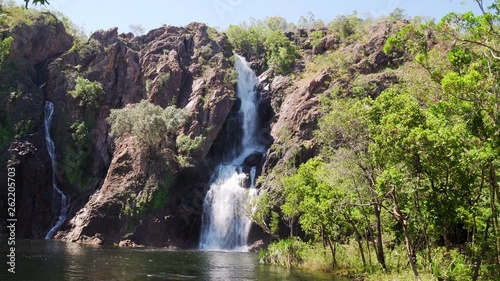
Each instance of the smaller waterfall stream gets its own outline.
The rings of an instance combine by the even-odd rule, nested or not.
[[[210,188],[205,198],[202,220],[202,227],[199,248],[206,250],[245,250],[247,245],[247,238],[250,231],[251,221],[248,216],[249,210],[248,206],[251,199],[256,197],[257,191],[255,187],[256,167],[245,167],[245,159],[252,154],[265,152],[265,146],[260,143],[257,137],[259,120],[258,115],[258,98],[256,90],[258,79],[243,57],[236,55],[235,65],[238,75],[237,96],[241,103],[236,122],[241,128],[242,135],[237,143],[227,143],[224,153],[227,157],[226,162],[217,166],[210,182]],[[245,168],[249,169],[244,173]]]
[[[52,170],[52,187],[54,192],[53,197],[53,202],[56,202],[56,198],[60,197],[60,206],[57,220],[54,225],[45,236],[45,239],[51,239],[64,222],[66,220],[69,207],[69,200],[67,196],[59,189],[56,183],[56,163],[55,146],[50,134],[50,130],[53,116],[54,112],[54,105],[51,101],[46,101],[45,106],[45,118],[44,122],[45,126],[45,136],[47,149],[51,160]]]

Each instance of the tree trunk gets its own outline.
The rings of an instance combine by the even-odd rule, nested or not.
[[[483,258],[486,253],[488,246],[487,248],[488,233],[490,222],[490,220],[488,219],[485,230],[484,236],[484,240],[482,245],[481,246],[481,252],[477,259],[476,265],[474,271],[472,279],[472,281],[476,281],[477,280],[479,276],[479,272]]]
[[[370,245],[370,241],[368,236],[368,232],[366,235],[366,242],[368,257],[368,262],[371,267],[372,265],[371,252]]]
[[[398,221],[402,228],[405,239],[405,243],[409,262],[416,279],[419,281],[421,281],[418,271],[416,267],[414,249],[412,244],[412,240],[410,234],[408,230],[408,222],[407,217],[404,216],[400,210],[396,193],[396,189],[393,189],[392,193],[393,205],[393,210],[391,213],[394,218]]]
[[[381,264],[385,271],[386,270],[387,270],[384,253],[383,246],[382,234],[381,221],[381,217],[380,219],[381,213],[381,207],[379,204],[375,204],[374,207],[375,216],[376,220],[376,253],[378,262]]]
[[[352,225],[356,235],[356,239],[359,249],[363,264],[363,267],[366,268],[366,261],[363,248],[362,239],[361,239],[362,237],[356,225],[353,221],[348,220],[351,225]]]
[[[336,243],[331,241],[330,237],[327,237],[327,241],[332,255],[332,268],[335,269],[337,263],[336,258]]]
[[[420,281],[421,279],[418,273],[415,262],[415,255],[410,235],[408,229],[407,220],[400,217],[401,218],[399,221],[403,229],[403,231],[405,238],[405,242],[407,250],[408,257],[411,268],[416,278],[416,279]]]

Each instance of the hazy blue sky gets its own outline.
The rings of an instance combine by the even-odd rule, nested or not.
[[[60,11],[67,15],[75,23],[84,27],[87,32],[94,31],[98,29],[107,29],[115,26],[119,27],[119,32],[129,32],[129,24],[140,24],[148,30],[158,27],[164,24],[175,25],[184,25],[194,21],[203,22],[213,26],[224,28],[231,24],[236,24],[253,17],[259,19],[269,16],[282,16],[295,23],[301,16],[311,12],[319,19],[327,21],[334,19],[338,14],[349,14],[356,10],[361,17],[386,15],[396,8],[403,8],[409,16],[425,16],[435,18],[439,18],[451,11],[462,12],[477,9],[473,0],[392,0],[388,1],[374,0],[311,0],[307,1],[279,0],[146,0],[139,1],[125,0],[49,0],[50,4],[48,8]],[[17,3],[23,3],[23,0],[16,0]]]

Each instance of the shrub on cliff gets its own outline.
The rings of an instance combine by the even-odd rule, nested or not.
[[[69,94],[74,98],[80,100],[80,106],[85,107],[96,108],[104,93],[103,87],[100,83],[96,81],[92,82],[85,78],[79,76],[77,77],[75,86],[74,90],[69,91]]]
[[[6,57],[7,57],[10,52],[10,48],[12,44],[13,40],[14,39],[10,36],[0,41],[0,66],[4,61]]]
[[[270,17],[262,21],[255,21],[248,25],[246,23],[238,25],[233,25],[229,26],[225,33],[228,37],[229,41],[235,50],[248,56],[266,56],[268,66],[281,75],[288,72],[300,55],[296,44],[287,37],[284,32],[294,27],[294,25],[287,23],[285,19],[278,17]]]
[[[84,121],[77,121],[71,125],[71,142],[68,143],[66,147],[66,152],[63,159],[64,175],[68,182],[79,187],[81,192],[83,190],[88,182],[89,178],[86,178],[86,172],[88,168],[88,165],[92,151],[92,145],[89,131]]]
[[[283,74],[287,73],[290,69],[295,63],[300,56],[297,46],[280,30],[275,30],[268,35],[264,43],[266,49],[268,66],[278,73]]]
[[[127,135],[131,135],[135,137],[143,144],[150,148],[156,148],[162,144],[170,148],[174,148],[177,133],[186,120],[187,115],[184,111],[173,106],[169,106],[164,109],[159,106],[153,104],[146,100],[142,100],[141,102],[135,105],[121,109],[116,109],[112,110],[108,120],[111,125],[111,136],[119,138]]]

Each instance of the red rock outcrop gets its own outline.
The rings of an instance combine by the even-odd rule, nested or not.
[[[209,169],[203,160],[210,149],[235,101],[234,84],[230,78],[233,73],[231,50],[224,36],[202,24],[194,23],[184,27],[162,27],[151,31],[144,36],[118,35],[117,29],[96,32],[80,50],[66,53],[49,66],[48,94],[61,113],[54,121],[54,126],[67,133],[71,124],[79,120],[88,120],[89,111],[66,93],[73,88],[76,77],[81,76],[101,83],[105,93],[95,117],[95,127],[92,131],[93,147],[91,176],[96,179],[88,186],[79,187],[85,191],[78,195],[72,185],[66,185],[65,190],[75,198],[70,221],[56,237],[60,239],[85,243],[97,239],[107,244],[117,243],[127,237],[137,244],[170,247],[185,247],[197,239],[203,195],[193,199],[192,194],[200,193],[204,186],[198,180],[203,182],[208,175],[197,177],[187,176]],[[197,167],[182,171],[172,157],[148,154],[139,144],[130,140],[114,143],[109,136],[109,125],[106,120],[111,110],[139,102],[142,98],[162,107],[173,105],[186,110],[190,116],[190,120],[184,129],[185,134],[206,137],[201,149],[193,155]],[[162,206],[154,209],[143,205],[152,205],[160,189],[165,189],[168,197]],[[55,138],[61,140],[56,145],[63,155],[66,144],[70,141],[64,132]]]

